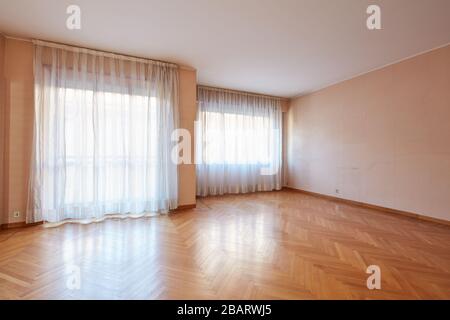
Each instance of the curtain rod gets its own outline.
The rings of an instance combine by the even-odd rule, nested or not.
[[[191,71],[196,71],[196,69],[195,68],[183,65],[178,65],[174,63],[162,60],[153,59],[140,57],[137,57],[129,55],[123,55],[121,56],[128,57],[129,57],[141,59],[153,61],[158,61],[162,63],[165,63],[177,65],[180,69]],[[32,39],[24,38],[13,36],[8,35],[0,32],[5,38],[19,41],[30,42],[32,43],[33,41]],[[101,51],[106,53],[116,54],[118,53],[113,52]],[[41,41],[52,43],[52,42],[42,40]],[[97,50],[91,49],[89,50],[100,51],[102,50]],[[62,44],[60,45],[65,45],[67,44],[60,43]],[[53,42],[53,43],[57,44],[57,42]],[[71,46],[69,45],[67,45],[67,46]]]
[[[36,39],[30,40],[34,44],[55,48],[63,49],[75,52],[83,52],[95,55],[99,55],[112,58],[117,58],[134,61],[141,62],[150,63],[177,68],[179,68],[177,64],[172,63],[159,60],[143,58],[134,56],[128,55],[119,54],[107,51],[93,49],[84,47],[68,45],[62,43],[52,42]]]
[[[170,62],[162,60],[153,59],[123,54],[120,54],[115,52],[100,50],[79,46],[72,45],[56,42],[49,41],[38,39],[32,39],[13,36],[5,34],[1,32],[0,33],[4,38],[20,41],[29,42],[33,43],[40,42],[47,46],[52,47],[58,47],[70,49],[81,49],[90,51],[94,54],[102,54],[114,56],[118,57],[118,58],[142,60],[146,62],[160,63],[186,70],[195,71],[196,69],[191,67],[180,65]]]
[[[205,85],[197,85],[197,88],[200,88],[213,91],[219,91],[233,93],[251,96],[259,97],[263,97],[282,100],[286,100],[289,98],[286,98],[275,96],[263,94],[260,94],[252,92],[236,90],[223,88]]]

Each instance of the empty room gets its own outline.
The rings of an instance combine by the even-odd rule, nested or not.
[[[303,300],[450,300],[450,0],[127,0],[0,0],[0,300],[144,300],[176,303],[178,315],[212,316],[214,310],[192,306],[192,301],[234,300],[223,309],[227,315],[260,316],[282,312],[281,302],[294,303]]]

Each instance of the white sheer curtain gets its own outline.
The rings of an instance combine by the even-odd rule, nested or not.
[[[178,195],[177,166],[171,160],[171,134],[177,125],[178,85],[178,70],[176,65],[116,55],[91,50],[34,41],[35,105],[34,143],[27,217],[28,222],[44,221],[57,222],[68,219],[81,220],[100,219],[109,214],[124,214],[161,213],[176,208]]]
[[[198,86],[198,100],[199,104],[196,135],[196,149],[197,195],[201,196],[231,193],[242,193],[258,191],[267,191],[281,188],[281,128],[282,124],[281,103],[279,99]]]

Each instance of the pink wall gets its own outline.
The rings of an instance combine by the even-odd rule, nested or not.
[[[443,219],[450,220],[450,46],[441,48],[340,83],[291,101],[287,123],[287,145],[288,178],[287,185],[300,189]]]
[[[5,125],[5,96],[6,94],[4,85],[5,83],[4,78],[5,44],[6,40],[4,36],[0,34],[0,224],[4,223],[6,219],[4,214],[5,210],[4,183],[4,162],[5,150],[4,146],[5,142],[5,132],[6,134]]]
[[[180,91],[179,114],[180,127],[189,130],[191,137],[191,150],[194,150],[194,122],[196,118],[197,110],[197,105],[196,88],[197,86],[196,71],[180,69],[179,78]],[[196,172],[194,164],[179,164],[179,205],[191,205],[196,203]],[[194,155],[192,151],[191,156],[191,162],[194,163]]]
[[[6,39],[5,56],[5,62],[6,102],[5,106],[6,116],[6,122],[5,126],[6,130],[5,139],[6,150],[5,167],[5,205],[6,223],[13,223],[23,221],[25,217],[25,213],[28,187],[28,179],[30,164],[33,127],[33,101],[34,97],[33,92],[34,86],[33,81],[33,53],[31,43],[16,40]],[[17,217],[12,216],[14,211],[20,211],[21,215]]]

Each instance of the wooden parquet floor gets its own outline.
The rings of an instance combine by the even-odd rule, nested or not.
[[[199,199],[196,209],[180,211],[167,216],[133,219],[112,219],[88,225],[68,224],[54,228],[38,226],[0,232],[0,299],[425,299],[450,299],[450,227],[354,206],[290,191],[281,191],[205,198]],[[366,268],[370,265],[378,265],[381,269],[381,290],[368,290]],[[78,273],[79,288],[69,286]]]

